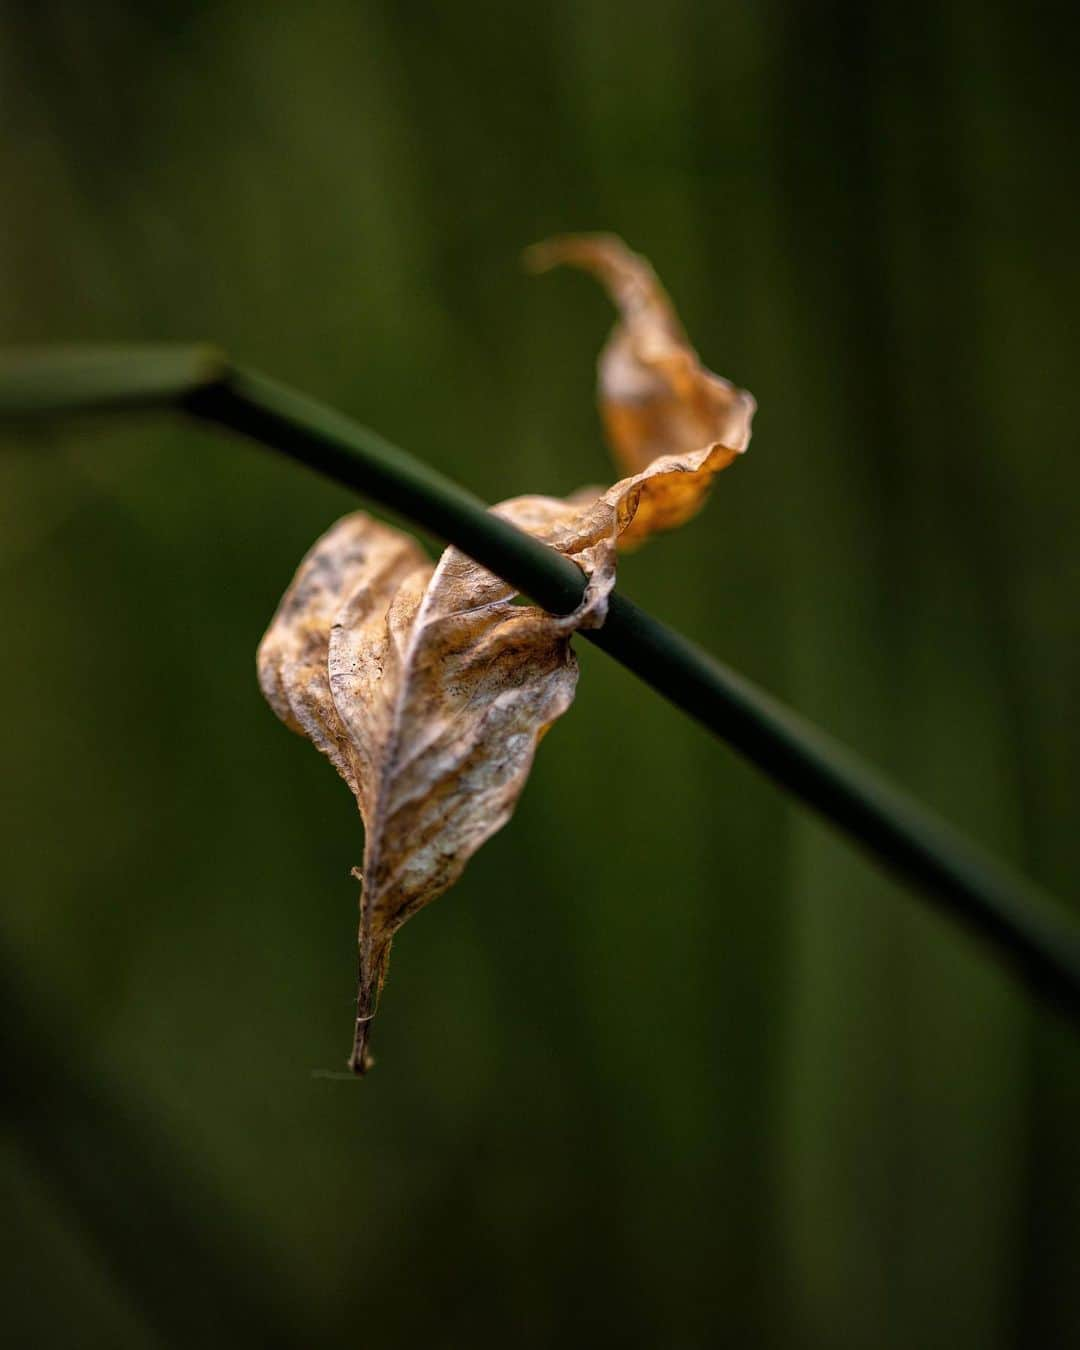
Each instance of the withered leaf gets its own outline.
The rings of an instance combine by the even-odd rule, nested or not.
[[[751,395],[703,367],[650,263],[613,234],[562,235],[529,248],[525,259],[532,269],[540,272],[561,264],[577,266],[597,276],[610,295],[620,315],[598,361],[598,400],[606,434],[618,464],[631,476],[653,464],[658,457],[678,457],[682,473],[655,479],[644,489],[636,518],[621,540],[624,547],[634,547],[655,532],[681,525],[701,508],[713,477],[747,448],[756,403]]]
[[[354,767],[356,752],[339,719],[332,698],[327,661],[330,630],[346,597],[353,599],[353,622],[365,633],[375,661],[391,600],[406,577],[418,572],[427,576],[434,569],[412,537],[358,512],[342,518],[313,546],[301,563],[257,652],[257,669],[262,692],[279,718],[295,731],[306,736],[328,757],[356,795],[360,790]]]
[[[572,703],[578,671],[569,640],[576,628],[602,625],[614,580],[617,545],[681,522],[698,509],[714,475],[746,447],[753,400],[699,366],[649,265],[607,236],[560,240],[544,246],[543,262],[573,261],[592,268],[607,282],[623,315],[601,362],[601,400],[609,433],[623,462],[636,471],[603,492],[587,488],[566,499],[526,495],[492,509],[576,561],[590,579],[582,603],[573,614],[559,617],[518,601],[511,587],[451,546],[434,568],[412,538],[357,511],[337,522],[306,554],[259,647],[260,686],[279,717],[325,753],[355,794],[366,827],[360,912],[357,1018],[350,1066],[358,1073],[369,1067],[368,1039],[394,935],[406,920],[453,884],[474,852],[511,817],[542,735]]]
[[[259,682],[278,715],[323,750],[354,791],[365,823],[360,930],[357,1028],[351,1066],[361,1072],[368,1067],[367,1040],[394,933],[409,916],[450,887],[476,849],[508,820],[526,780],[540,736],[572,702],[578,672],[568,637],[581,622],[589,622],[603,594],[590,595],[576,614],[558,619],[533,606],[515,604],[513,590],[455,549],[447,549],[434,570],[408,537],[357,512],[334,525],[305,557],[258,651]],[[547,534],[578,507],[528,497],[499,508],[509,518]]]

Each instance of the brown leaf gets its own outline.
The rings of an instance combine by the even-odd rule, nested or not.
[[[597,600],[591,594],[576,614],[562,618],[514,602],[514,590],[455,549],[447,549],[435,570],[425,563],[412,540],[358,512],[336,523],[306,556],[259,649],[260,684],[277,713],[327,754],[356,794],[365,826],[359,953],[357,1032],[351,1065],[358,1072],[368,1068],[367,1039],[394,934],[410,916],[450,887],[476,849],[509,819],[528,775],[536,745],[548,726],[571,705],[578,673],[568,637],[580,623],[589,621]],[[579,508],[549,499],[527,498],[501,506],[500,514],[548,534]]]
[[[563,618],[517,602],[512,588],[453,547],[432,567],[412,538],[357,511],[336,523],[305,556],[258,650],[259,679],[264,693],[279,717],[324,752],[355,793],[365,826],[360,923],[357,1017],[351,1068],[362,1073],[370,1064],[367,1043],[394,935],[407,919],[453,884],[474,852],[510,818],[529,772],[538,741],[573,700],[578,670],[569,640],[576,628],[602,625],[614,580],[617,545],[678,523],[697,510],[713,476],[745,448],[754,400],[700,367],[647,263],[608,237],[560,240],[544,247],[546,261],[574,261],[593,268],[607,281],[624,315],[602,359],[602,406],[620,455],[638,470],[603,492],[585,489],[564,500],[531,495],[504,502],[493,510],[576,561],[590,579],[581,606]],[[668,454],[647,458],[661,436]]]
[[[621,316],[598,360],[598,399],[605,430],[618,464],[632,476],[653,465],[658,457],[678,457],[678,473],[660,475],[644,486],[634,522],[621,538],[623,547],[634,547],[654,532],[680,526],[700,509],[714,476],[747,448],[755,403],[751,395],[703,367],[651,265],[612,234],[561,236],[532,247],[525,256],[529,266],[538,272],[566,263],[593,273],[607,289]]]
[[[413,572],[431,573],[433,565],[411,537],[358,512],[339,520],[305,555],[257,651],[257,669],[261,690],[275,712],[291,729],[309,738],[331,761],[355,793],[359,793],[353,765],[355,754],[334,707],[327,668],[330,628],[346,597],[352,597],[357,615],[363,608],[365,597],[373,648],[388,608],[402,581]]]

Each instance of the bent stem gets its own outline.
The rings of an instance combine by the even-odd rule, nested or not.
[[[604,626],[584,635],[723,740],[934,904],[976,934],[1038,997],[1080,1019],[1080,929],[1067,911],[959,836],[871,769],[763,692],[615,593]],[[153,407],[170,408],[235,432],[306,464],[457,547],[552,613],[568,613],[581,601],[586,579],[571,561],[486,510],[482,500],[362,426],[255,373],[233,367],[215,349],[161,347],[148,349],[89,349],[21,354],[0,366],[0,419],[11,423],[92,411],[107,412]],[[367,1022],[357,1023],[360,1064],[365,1053]]]

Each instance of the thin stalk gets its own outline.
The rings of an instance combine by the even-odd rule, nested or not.
[[[943,911],[975,933],[1039,997],[1080,1019],[1080,925],[1058,904],[965,841],[934,816],[887,783],[876,772],[770,697],[616,593],[603,628],[582,634],[727,743]],[[481,499],[349,419],[260,375],[234,368],[210,348],[152,349],[144,366],[132,350],[22,356],[0,371],[0,421],[147,406],[171,407],[249,438],[312,467],[458,547],[551,612],[567,613],[582,599],[585,577],[571,561],[487,511]]]

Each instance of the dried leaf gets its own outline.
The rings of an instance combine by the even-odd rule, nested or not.
[[[257,669],[262,692],[279,718],[294,731],[306,736],[328,757],[356,795],[360,791],[353,766],[355,753],[334,707],[327,668],[330,628],[347,596],[353,600],[354,622],[367,604],[366,625],[373,654],[391,602],[404,579],[414,572],[432,573],[432,564],[411,537],[358,512],[340,519],[306,554],[257,651]]]
[[[525,254],[528,265],[539,272],[564,263],[589,271],[604,284],[621,315],[598,360],[598,398],[605,430],[618,464],[630,475],[638,474],[661,457],[678,456],[683,476],[662,476],[644,488],[635,521],[622,538],[623,547],[633,547],[655,532],[681,525],[701,508],[713,477],[747,448],[755,403],[751,395],[703,367],[651,265],[612,234],[561,236],[534,246]]]
[[[569,640],[576,628],[602,625],[615,575],[617,545],[680,522],[698,509],[713,476],[745,448],[754,401],[700,367],[648,265],[611,238],[558,240],[544,248],[546,261],[574,261],[593,268],[607,281],[624,315],[602,359],[602,405],[618,453],[638,470],[603,492],[585,489],[564,500],[530,495],[503,503],[493,510],[576,561],[590,579],[581,606],[562,618],[518,602],[512,588],[453,547],[432,567],[412,538],[357,511],[336,523],[305,556],[258,650],[259,679],[264,693],[279,717],[324,752],[355,793],[365,825],[356,1033],[350,1067],[361,1073],[370,1065],[367,1043],[394,935],[407,919],[453,884],[474,852],[510,818],[528,775],[539,739],[572,702],[578,671]],[[662,434],[667,454],[644,461]]]
[[[576,627],[589,620],[602,597],[591,593],[576,614],[557,618],[536,607],[514,604],[514,590],[455,549],[446,549],[436,569],[425,563],[412,540],[358,512],[339,521],[307,554],[260,647],[258,661],[261,687],[281,719],[310,738],[330,758],[357,796],[366,831],[361,903],[357,1032],[351,1066],[359,1072],[368,1067],[367,1038],[395,932],[408,917],[450,887],[476,849],[508,820],[525,782],[539,738],[572,702],[578,670],[568,639]],[[501,515],[548,535],[579,507],[547,499],[527,498],[500,507]]]

